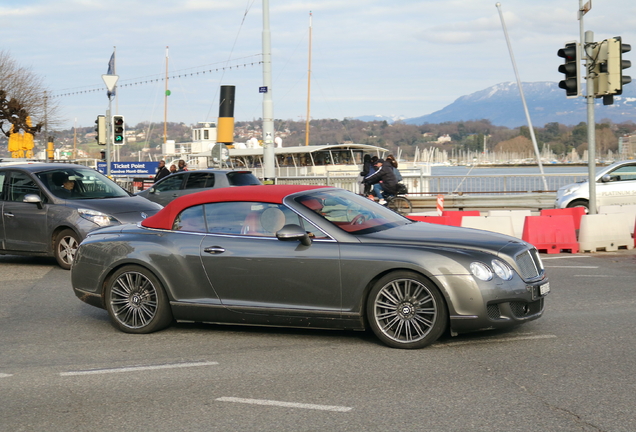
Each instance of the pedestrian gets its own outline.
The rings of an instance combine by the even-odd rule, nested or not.
[[[173,164],[171,164],[170,169],[170,174],[176,173],[177,171],[177,167]]]
[[[165,161],[160,159],[159,163],[158,170],[154,178],[154,183],[167,176],[171,173],[165,165]]]
[[[363,158],[363,166],[358,179],[359,189],[359,194],[366,196],[370,193],[367,190],[367,186],[362,183],[365,177],[371,172],[375,170],[371,161],[371,157],[369,154],[365,154]]]
[[[394,175],[395,175],[398,182],[401,182],[403,179],[398,169],[398,163],[394,156],[390,153],[386,158],[386,160],[390,162],[391,166],[393,167]]]
[[[178,161],[178,168],[177,172],[189,171],[187,169],[187,167],[186,162],[182,159]]]

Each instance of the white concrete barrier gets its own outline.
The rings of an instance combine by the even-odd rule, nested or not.
[[[510,216],[463,216],[461,225],[462,227],[478,229],[504,234],[511,236],[515,236],[512,220]]]
[[[526,216],[532,216],[532,210],[489,210],[487,215],[490,217],[498,217],[507,216],[511,218],[514,234],[514,236],[518,238],[522,238],[524,225]]]
[[[628,215],[629,221],[630,233],[634,235],[634,229],[636,222],[636,205],[633,204],[629,205],[608,205],[600,206],[598,213],[601,214],[614,214],[619,213]]]
[[[581,219],[581,224],[579,232],[579,243],[581,252],[595,252],[600,249],[607,251],[615,251],[619,248],[633,249],[634,243],[628,225],[629,219],[629,215],[622,213],[609,214],[583,215]]]

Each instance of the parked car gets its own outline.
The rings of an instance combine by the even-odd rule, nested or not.
[[[435,342],[448,328],[451,334],[508,327],[537,319],[544,313],[544,298],[551,289],[537,250],[519,239],[486,231],[414,222],[366,198],[338,188],[316,186],[274,185],[216,189],[178,198],[155,215],[138,224],[107,228],[90,233],[78,249],[71,273],[73,290],[80,300],[107,310],[115,327],[126,333],[149,333],[168,327],[173,320],[217,323],[363,330],[369,326],[382,342],[395,348],[420,348]]]
[[[54,256],[61,267],[67,269],[71,267],[79,243],[89,232],[101,227],[141,221],[145,217],[153,215],[162,207],[143,198],[133,196],[109,179],[95,170],[80,165],[55,163],[36,163],[0,166],[0,254],[10,254]]]
[[[249,171],[235,170],[207,169],[202,170],[179,172],[168,176],[162,179],[146,190],[136,193],[141,196],[164,206],[174,199],[181,196],[214,188],[221,188],[234,186],[261,185],[260,180]]]
[[[595,178],[596,184],[596,201],[597,207],[604,205],[636,204],[636,160],[627,160],[618,162],[598,171]],[[587,179],[582,181],[564,186],[558,189],[555,205],[556,208],[583,207],[589,208],[589,184]]]

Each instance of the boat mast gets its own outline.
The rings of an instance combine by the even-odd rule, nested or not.
[[[164,130],[163,139],[164,137],[163,143],[166,144],[167,140],[167,107],[169,91],[168,88],[168,62],[169,58],[168,51],[170,47],[166,46],[166,67],[165,84],[164,107]]]
[[[309,17],[309,44],[308,67],[308,82],[307,105],[306,124],[305,145],[307,146],[309,145],[310,123],[310,113],[311,75],[311,66],[312,44],[312,13],[310,10]]]
[[[273,114],[272,80],[271,63],[271,35],[269,21],[269,0],[263,0],[263,30],[262,34],[263,66],[263,85],[265,88],[263,95],[263,150],[263,162],[265,183],[273,182],[275,175],[274,129]]]

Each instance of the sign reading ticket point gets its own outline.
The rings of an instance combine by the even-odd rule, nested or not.
[[[158,169],[158,162],[111,162],[110,173],[113,176],[154,176]],[[106,174],[106,162],[97,162],[97,169],[101,174]]]

